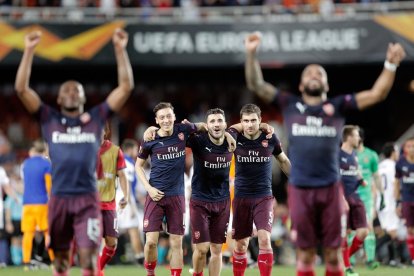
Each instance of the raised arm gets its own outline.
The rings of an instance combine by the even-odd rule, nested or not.
[[[112,39],[114,47],[116,60],[117,64],[118,80],[118,85],[110,94],[107,99],[107,103],[112,110],[116,112],[120,111],[123,106],[130,95],[132,90],[134,87],[134,83],[132,70],[128,55],[126,49],[127,44],[128,40],[128,34],[124,30],[120,29],[116,29],[113,35]]]
[[[386,55],[386,60],[382,72],[370,90],[366,90],[356,94],[356,100],[358,108],[361,110],[380,102],[384,100],[388,96],[389,92],[393,85],[397,68],[406,55],[404,50],[402,46],[398,43],[394,44],[390,43]]]
[[[31,113],[36,113],[39,109],[41,104],[41,100],[35,91],[29,87],[29,83],[35,49],[40,41],[42,35],[40,31],[33,31],[25,36],[25,46],[22,58],[20,63],[18,69],[15,82],[15,89],[18,96],[27,110]]]
[[[264,81],[260,65],[256,57],[256,52],[259,45],[261,41],[261,34],[257,32],[248,35],[245,40],[246,55],[245,70],[245,76],[248,89],[252,91],[262,99],[266,102],[270,103],[273,99],[277,92],[276,87]]]

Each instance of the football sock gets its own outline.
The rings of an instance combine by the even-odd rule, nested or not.
[[[261,249],[259,250],[258,261],[258,265],[260,273],[261,276],[270,276],[272,271],[273,261],[273,250],[271,249]]]
[[[233,252],[233,275],[236,276],[243,276],[247,266],[247,256],[245,252],[237,252],[235,249]]]

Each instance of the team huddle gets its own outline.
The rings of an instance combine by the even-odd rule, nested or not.
[[[233,253],[233,275],[243,276],[247,266],[247,247],[255,225],[259,243],[258,268],[261,276],[271,276],[274,258],[270,240],[275,200],[272,191],[272,164],[274,155],[280,168],[288,177],[288,203],[292,223],[290,236],[297,249],[297,275],[315,275],[315,259],[318,246],[322,246],[327,276],[356,275],[350,264],[349,257],[371,238],[372,218],[368,216],[373,199],[369,198],[365,206],[356,191],[366,185],[356,157],[356,150],[361,143],[358,126],[344,126],[347,113],[365,109],[385,99],[393,84],[397,67],[406,55],[400,44],[390,44],[387,50],[384,68],[372,88],[361,92],[328,98],[329,87],[326,72],[320,65],[310,64],[303,70],[299,86],[300,96],[282,92],[264,79],[255,53],[262,39],[259,33],[251,33],[245,40],[246,54],[245,73],[248,88],[264,101],[282,111],[288,140],[288,154],[284,153],[274,129],[261,121],[261,110],[257,105],[249,103],[240,108],[240,123],[227,127],[225,111],[217,107],[207,110],[204,122],[176,122],[173,104],[161,101],[154,108],[156,127],[147,128],[134,165],[139,184],[148,192],[144,207],[143,230],[145,234],[144,265],[148,275],[156,275],[158,238],[165,222],[170,236],[171,253],[170,266],[172,276],[181,275],[183,264],[183,238],[185,227],[184,179],[186,147],[192,150],[194,171],[191,182],[190,219],[191,236],[194,249],[192,258],[193,276],[201,276],[207,262],[207,252],[211,254],[208,264],[209,275],[220,275],[222,264],[222,247],[226,240],[231,206],[233,214],[231,230],[235,245]],[[54,275],[68,275],[70,253],[73,240],[78,253],[83,275],[102,275],[106,264],[114,254],[117,246],[115,180],[119,179],[122,194],[118,204],[122,210],[131,204],[130,188],[124,169],[126,165],[122,151],[106,138],[105,124],[114,112],[120,111],[134,87],[132,69],[125,49],[129,36],[122,30],[117,30],[113,36],[118,75],[118,85],[104,102],[85,112],[83,106],[86,100],[82,85],[75,81],[67,81],[60,87],[57,102],[61,109],[57,110],[43,103],[29,85],[33,56],[41,37],[40,32],[32,32],[25,37],[25,48],[16,79],[16,90],[25,107],[40,120],[43,135],[49,147],[52,181],[48,220],[49,245],[54,255]],[[414,191],[412,187],[414,171],[414,138],[406,142],[403,155],[394,167],[396,180],[395,197],[402,200],[402,208],[408,231],[407,245],[414,259]],[[375,176],[381,210],[391,213],[394,198]],[[234,200],[230,201],[229,176],[232,157],[235,161]],[[346,229],[355,230],[355,236],[348,246]],[[145,175],[144,166],[148,158],[151,162],[150,176]],[[102,238],[106,241],[100,259],[96,261]],[[367,261],[374,266],[376,260],[367,255]],[[387,174],[387,183],[391,185],[393,175]],[[394,219],[388,213],[383,219],[389,221]],[[383,164],[392,172],[392,163]],[[385,157],[391,160],[392,152]]]

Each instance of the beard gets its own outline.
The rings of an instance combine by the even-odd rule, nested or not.
[[[324,90],[322,86],[321,86],[317,88],[313,88],[305,87],[304,91],[308,96],[315,97],[320,97],[324,92]]]
[[[79,107],[63,107],[61,108],[67,112],[74,112],[79,110]]]

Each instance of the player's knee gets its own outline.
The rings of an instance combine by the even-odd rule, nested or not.
[[[157,246],[157,243],[153,240],[147,240],[146,242],[146,246],[150,249],[148,250],[156,250]]]
[[[315,259],[315,251],[313,250],[299,250],[297,258],[299,263],[300,263],[304,265],[310,265],[314,263]]]
[[[325,262],[330,265],[332,266],[336,266],[340,264],[341,258],[340,259],[340,254],[339,250],[335,249],[326,250],[325,248]]]
[[[263,236],[259,238],[259,247],[260,249],[271,248],[271,244],[270,237],[266,236]]]
[[[105,244],[108,247],[112,248],[116,248],[117,246],[117,239],[115,238],[113,239],[106,239]]]
[[[247,252],[248,244],[241,242],[238,241],[236,244],[235,249],[237,252],[241,252],[242,253]]]
[[[69,262],[65,260],[55,258],[53,265],[55,270],[59,273],[62,273],[68,270],[69,268]]]
[[[222,250],[221,246],[211,246],[210,251],[211,251],[211,255],[214,256],[220,256],[222,254]]]
[[[369,233],[369,232],[368,228],[359,228],[361,229],[357,229],[356,234],[356,236],[359,238],[357,239],[364,240],[366,238]]]
[[[175,235],[171,235],[170,238],[170,243],[171,247],[176,249],[180,247],[182,247],[182,241],[183,237],[181,236]]]
[[[198,244],[197,243],[196,248],[195,248],[199,255],[204,256],[202,255],[207,255],[207,254],[209,250],[209,244],[207,243],[204,244]]]

